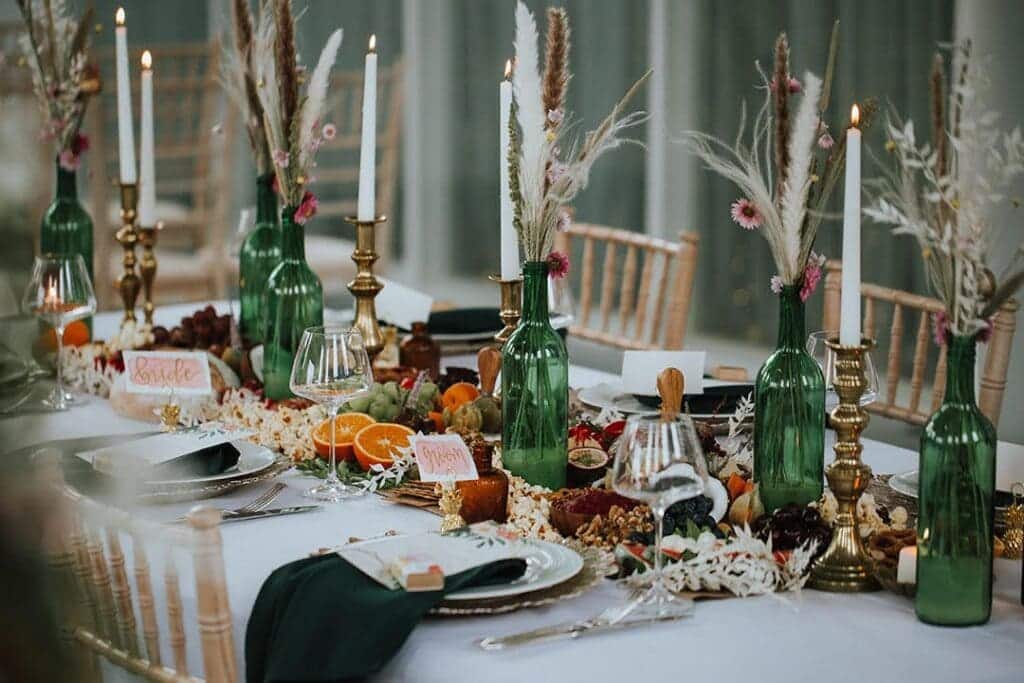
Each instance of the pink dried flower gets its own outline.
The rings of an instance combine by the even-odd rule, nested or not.
[[[800,296],[802,302],[806,302],[814,292],[822,279],[822,267],[824,263],[824,257],[817,254],[812,251],[809,258],[803,274]]]
[[[559,212],[556,224],[556,230],[559,232],[564,232],[571,226],[571,216],[567,210],[564,209]]]
[[[564,119],[564,112],[560,109],[555,109],[547,111],[547,120],[551,123],[557,125],[561,123]]]
[[[568,169],[567,165],[556,160],[551,162],[548,167],[546,174],[548,182],[553,185],[564,176]]]
[[[305,225],[307,221],[316,214],[318,207],[318,201],[315,195],[307,190],[304,194],[301,202],[297,208],[293,216],[293,220],[300,225]]]
[[[939,346],[945,345],[949,334],[949,319],[945,309],[935,313],[933,317],[933,336],[935,343]]]
[[[321,132],[324,139],[329,141],[335,139],[337,133],[337,129],[335,125],[331,123],[326,123],[323,127]]]
[[[830,149],[834,144],[834,140],[828,132],[823,132],[819,137],[817,141],[819,148],[824,149]]]
[[[74,171],[78,169],[80,162],[80,157],[74,153],[71,149],[63,149],[59,155],[59,164],[62,169],[68,171]]]
[[[748,199],[744,198],[739,198],[731,206],[731,216],[734,221],[743,228],[747,230],[753,230],[759,227],[762,223],[763,217],[755,204]]]
[[[770,287],[772,292],[776,294],[781,294],[783,287],[783,281],[779,275],[774,275],[770,280]]]
[[[272,177],[271,188],[274,193],[280,195],[280,187],[277,174],[275,173]]]
[[[284,150],[278,149],[273,151],[272,157],[275,165],[280,168],[287,168],[290,161],[290,156],[288,152]]]
[[[546,259],[550,277],[556,279],[560,279],[568,275],[570,265],[569,258],[566,254],[556,251],[551,251]]]
[[[788,93],[793,94],[800,93],[802,90],[802,85],[800,81],[794,77],[790,76],[787,81]],[[777,87],[777,79],[773,78],[769,86],[771,91],[774,92]]]
[[[84,134],[78,132],[73,139],[70,148],[76,155],[80,155],[84,152],[90,150],[90,139]]]

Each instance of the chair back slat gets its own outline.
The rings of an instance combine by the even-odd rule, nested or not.
[[[893,308],[893,313],[890,334],[887,373],[886,402],[893,405],[896,401],[896,397],[901,375],[901,369],[900,365],[901,359],[903,325],[902,320],[902,307],[897,303]]]
[[[143,638],[146,650],[146,656],[150,663],[160,667],[162,662],[159,641],[159,630],[156,613],[148,555],[145,543],[140,535],[134,534],[132,538],[132,545],[134,564],[134,572],[137,590],[139,609],[141,614]]]
[[[235,680],[237,676],[235,665],[232,629],[232,618],[227,597],[226,577],[222,557],[222,542],[220,530],[221,512],[209,507],[191,511],[188,516],[188,522],[195,532],[194,557],[197,585],[199,632],[202,643],[206,679],[211,683],[218,683]]]
[[[124,649],[130,654],[136,657],[141,656],[138,644],[135,617],[132,602],[131,589],[129,585],[125,565],[125,558],[117,531],[107,526],[106,533],[113,595],[115,603],[115,616],[118,634]]]
[[[863,326],[865,335],[874,338],[879,307],[891,309],[892,315],[888,341],[879,340],[881,349],[888,343],[884,392],[880,387],[878,399],[866,407],[868,411],[922,426],[940,406],[944,396],[947,371],[947,347],[943,344],[933,355],[930,338],[932,316],[945,308],[939,300],[870,283],[861,283],[861,291],[864,307]],[[1017,303],[1012,300],[1005,303],[994,317],[992,335],[984,350],[984,366],[977,398],[978,407],[994,424],[998,424],[1008,371],[1010,355],[1016,324]],[[839,319],[841,276],[841,262],[831,261],[826,263],[824,329],[834,332],[838,329]],[[900,387],[903,376],[903,334],[908,311],[918,315],[914,339],[909,391],[901,392]],[[921,400],[931,355],[935,357],[930,406],[922,411]]]
[[[90,563],[92,584],[99,615],[99,630],[105,639],[109,641],[118,649],[124,649],[116,624],[115,615],[115,609],[109,571],[103,551],[103,543],[98,533],[87,527],[85,532],[86,544]]]
[[[169,642],[174,661],[174,668],[181,673],[187,675],[188,669],[186,654],[186,639],[183,618],[183,613],[177,567],[172,553],[168,552],[166,557],[165,568],[165,591],[167,603],[166,609],[169,633]]]
[[[918,412],[922,390],[927,359],[929,339],[929,315],[927,311],[920,311],[919,320],[915,341],[911,381],[911,390],[909,402],[909,408],[911,412]]]
[[[558,236],[557,243],[562,251],[572,254],[572,244],[582,242],[581,266],[569,277],[579,283],[576,323],[570,327],[570,335],[623,349],[680,349],[683,345],[696,264],[697,236],[686,233],[676,242],[601,225],[573,224]],[[601,273],[596,272],[597,251],[603,250]],[[598,300],[598,312],[595,322],[592,312],[595,296]]]
[[[637,248],[634,244],[627,247],[625,263],[623,273],[623,285],[620,295],[619,317],[620,321],[620,333],[623,335],[627,334],[630,322],[633,315],[633,307],[635,303],[635,295],[637,260]]]
[[[610,241],[606,243],[601,277],[602,281],[600,300],[600,325],[603,330],[608,330],[614,295],[614,290],[616,283],[615,270],[616,244]]]

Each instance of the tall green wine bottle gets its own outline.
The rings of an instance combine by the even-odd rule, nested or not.
[[[942,405],[926,424],[921,438],[919,460],[919,515],[917,529],[918,558],[917,563],[916,614],[922,621],[938,625],[961,626],[985,623],[990,617],[992,598],[992,552],[995,476],[996,432],[992,424],[980,411],[975,400],[974,376],[976,339],[968,336],[951,336],[948,340],[946,391]]]
[[[771,512],[788,503],[807,504],[820,498],[823,488],[825,410],[825,384],[821,369],[805,348],[805,312],[798,285],[783,286],[780,296],[780,315],[777,348],[758,372],[755,386],[754,475],[765,510]]]
[[[94,279],[93,248],[93,221],[80,202],[77,195],[76,171],[63,168],[58,160],[56,166],[56,193],[54,201],[50,204],[43,216],[40,233],[40,253],[52,253],[58,255],[81,255],[86,265],[90,279]],[[86,321],[91,331],[91,318]]]
[[[239,259],[239,279],[240,301],[239,331],[247,344],[256,344],[262,341],[263,302],[269,276],[282,261],[281,232],[279,227],[277,198],[272,186],[274,176],[272,172],[257,177],[257,210],[254,229],[247,235],[241,249]]]
[[[304,245],[304,228],[293,220],[297,207],[285,207],[281,217],[281,238],[282,260],[268,278],[263,306],[264,316],[262,337],[264,345],[264,393],[268,398],[280,400],[292,397],[289,383],[294,355],[306,328],[323,325],[323,293],[321,281],[306,263]]]
[[[520,323],[502,349],[502,370],[503,464],[514,474],[522,477],[529,483],[555,489],[564,488],[566,481],[568,425],[568,357],[564,341],[551,326],[548,310],[548,264],[530,261],[523,265],[523,303]]]

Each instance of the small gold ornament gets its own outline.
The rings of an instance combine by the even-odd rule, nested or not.
[[[161,421],[164,429],[169,431],[173,431],[177,429],[179,424],[181,413],[181,407],[171,398],[168,403],[162,406],[160,414]]]
[[[440,494],[439,507],[443,514],[440,530],[442,534],[446,534],[466,526],[466,522],[460,514],[463,501],[462,495],[456,486],[454,479],[443,482],[438,482],[434,491]]]
[[[1006,530],[1003,535],[1002,539],[1004,546],[1003,557],[1010,559],[1020,559],[1024,554],[1024,483],[1018,482],[1011,487],[1013,502],[1007,509],[1005,518],[1006,522]]]

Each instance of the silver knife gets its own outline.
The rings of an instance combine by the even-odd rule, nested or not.
[[[492,651],[543,640],[562,639],[575,639],[583,635],[625,629],[633,627],[676,620],[690,614],[674,614],[664,616],[644,617],[633,619],[609,620],[601,617],[547,627],[496,638],[489,637],[477,641],[478,646],[485,650]]]
[[[277,508],[254,511],[239,512],[227,511],[223,513],[222,522],[242,521],[246,520],[278,516],[302,513],[320,509],[323,506],[317,505],[305,505],[301,506],[297,506]]]

